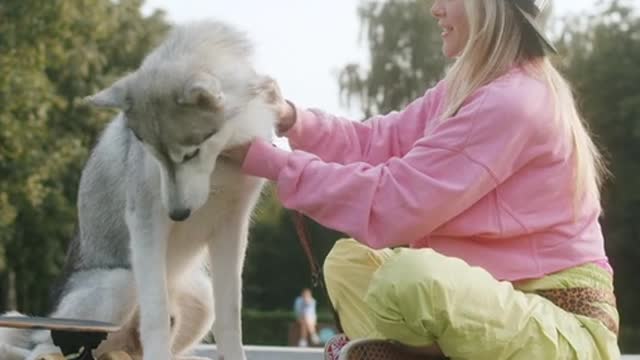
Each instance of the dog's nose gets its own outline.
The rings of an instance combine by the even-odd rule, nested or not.
[[[172,220],[175,221],[183,221],[187,219],[190,215],[191,212],[190,209],[179,209],[175,210],[171,210],[169,215]]]

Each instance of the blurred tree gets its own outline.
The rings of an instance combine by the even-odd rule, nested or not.
[[[565,25],[560,42],[563,55],[559,60],[566,75],[574,86],[582,111],[598,141],[606,151],[613,176],[604,188],[603,199],[605,211],[602,223],[606,238],[607,251],[615,271],[615,284],[621,318],[621,342],[626,352],[640,353],[640,314],[637,310],[640,305],[640,282],[636,277],[640,256],[640,248],[636,243],[640,235],[640,190],[640,85],[640,18],[634,9],[631,1],[610,0],[602,13],[587,17],[576,16],[565,19]]]
[[[298,295],[303,287],[312,287],[310,268],[293,223],[293,214],[289,211],[282,208],[275,194],[275,189],[272,185],[265,189],[263,199],[256,212],[255,223],[251,230],[250,240],[244,274],[244,305],[248,308],[260,310],[292,309],[294,298]],[[343,235],[325,228],[306,218],[305,222],[312,245],[314,255],[320,263],[332,247],[334,242]],[[326,297],[320,288],[314,288],[313,292],[320,309],[328,310]]]
[[[81,106],[81,100],[137,65],[147,51],[167,29],[163,13],[158,12],[146,18],[140,12],[141,0],[64,0],[45,2],[30,0],[4,0],[0,4],[0,269],[4,303],[14,274],[17,304],[9,304],[29,313],[42,313],[47,305],[47,292],[52,279],[57,275],[64,258],[66,245],[75,230],[75,199],[80,172],[91,146],[110,115]]]
[[[358,14],[361,24],[361,32],[369,47],[370,64],[367,68],[359,64],[347,64],[340,73],[339,81],[343,101],[348,105],[355,99],[366,117],[398,110],[405,105],[424,94],[427,89],[435,85],[444,75],[445,60],[441,52],[441,30],[430,14],[429,2],[417,0],[392,0],[388,1],[362,1],[358,9]]]

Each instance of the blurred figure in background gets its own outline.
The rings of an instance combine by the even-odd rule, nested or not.
[[[300,330],[300,338],[298,342],[298,346],[303,347],[307,347],[309,343],[308,344],[309,339],[313,345],[319,344],[320,340],[317,334],[316,329],[317,318],[316,311],[316,301],[313,297],[310,288],[304,288],[301,293],[301,295],[296,298],[294,304],[294,311]]]

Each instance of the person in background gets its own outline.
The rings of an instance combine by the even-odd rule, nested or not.
[[[316,301],[313,297],[310,289],[304,288],[299,296],[295,299],[294,306],[294,311],[300,330],[300,338],[298,344],[301,347],[308,347],[308,340],[309,338],[314,345],[320,344],[320,340],[317,334],[316,327],[317,320],[316,307]]]

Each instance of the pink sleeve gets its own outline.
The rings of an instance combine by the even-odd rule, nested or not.
[[[317,110],[296,110],[297,122],[285,135],[288,139],[292,148],[305,151],[316,155],[324,161],[345,164],[360,161],[371,164],[379,164],[394,156],[400,156],[408,151],[414,142],[420,138],[428,121],[435,114],[435,105],[441,86],[437,86],[426,92],[424,96],[414,101],[402,111],[372,118],[364,122],[358,122],[336,117]]]
[[[285,207],[299,210],[324,225],[347,234],[374,248],[406,245],[427,235],[468,208],[496,187],[498,182],[517,168],[518,157],[526,146],[527,131],[519,119],[513,120],[521,115],[510,110],[503,98],[490,96],[480,91],[458,114],[440,125],[431,133],[418,140],[405,156],[393,158],[377,166],[360,162],[345,165],[325,162],[311,154],[299,151],[288,153],[257,142],[251,148],[243,169],[249,173],[276,179],[279,196]]]

